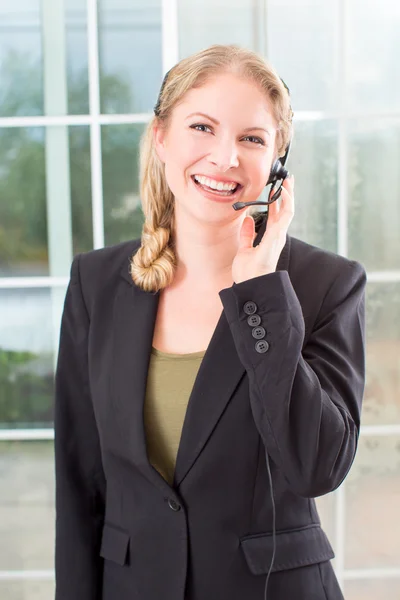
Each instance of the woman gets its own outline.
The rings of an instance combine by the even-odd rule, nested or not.
[[[141,146],[141,197],[145,219],[142,238],[74,257],[64,309],[56,381],[55,426],[56,476],[56,600],[263,600],[338,600],[343,598],[330,561],[335,556],[321,526],[313,498],[335,490],[347,475],[356,452],[364,383],[364,269],[356,262],[314,247],[286,234],[294,213],[293,179],[284,179],[280,201],[269,204],[268,214],[232,209],[232,203],[258,200],[277,158],[285,155],[292,135],[292,114],[287,89],[269,64],[252,52],[233,46],[216,45],[181,61],[168,74]]]

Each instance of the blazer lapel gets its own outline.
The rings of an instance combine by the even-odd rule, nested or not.
[[[113,378],[114,382],[113,407],[121,444],[121,452],[128,451],[129,458],[147,479],[167,494],[171,487],[149,462],[147,456],[143,414],[147,376],[151,354],[153,335],[160,294],[144,292],[133,283],[129,274],[129,258],[136,248],[133,248],[124,265],[121,273],[125,281],[119,286],[114,305],[114,355]],[[195,463],[197,458],[207,442],[231,398],[240,380],[245,374],[245,370],[238,357],[231,332],[223,308],[221,314],[201,364],[188,401],[176,462],[173,488],[178,488]],[[278,263],[277,270],[287,269],[289,250],[289,236]],[[253,245],[258,244],[265,230],[266,222],[264,219]]]
[[[151,352],[153,333],[158,303],[159,294],[146,293],[132,283],[121,280],[115,299],[113,313],[113,354],[111,408],[110,418],[115,425],[116,439],[111,440],[118,449],[118,453],[132,462],[149,481],[168,494],[169,487],[167,483],[148,461],[146,447],[143,413],[147,376]],[[129,275],[129,255],[123,269]]]

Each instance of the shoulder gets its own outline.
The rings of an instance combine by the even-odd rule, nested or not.
[[[365,277],[365,272],[364,268],[358,261],[352,260],[336,253],[311,244],[293,236],[287,235],[287,240],[278,263],[278,270],[287,270],[293,283],[305,287],[318,281],[321,287],[329,287],[334,280],[341,277]],[[263,235],[265,231],[267,220],[265,213],[255,213],[253,217],[255,221],[257,235]]]
[[[336,301],[353,293],[362,293],[366,283],[366,273],[364,268],[359,262],[313,245],[294,237],[289,237],[290,248],[288,266],[287,268],[291,282],[304,309],[308,308],[310,312],[318,312],[323,302],[328,300]]]
[[[94,276],[105,269],[109,276],[120,272],[125,262],[132,256],[139,246],[141,242],[140,238],[136,239],[130,240],[117,244],[79,254],[80,269],[84,271],[88,277],[90,271]]]
[[[99,291],[105,288],[113,288],[119,280],[122,272],[129,273],[129,263],[132,256],[139,247],[141,242],[140,238],[78,254],[74,258],[71,267],[71,278],[79,282],[84,297],[90,304],[90,299],[96,296]]]
[[[358,261],[352,260],[336,253],[313,245],[294,237],[290,237],[290,246],[289,273],[296,277],[304,277],[308,274],[329,281],[335,278],[340,274],[344,272],[356,272],[360,273],[365,272],[364,268]]]

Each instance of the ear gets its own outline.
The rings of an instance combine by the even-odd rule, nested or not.
[[[155,148],[157,154],[161,162],[165,163],[165,143],[166,133],[165,128],[157,124],[153,125],[153,136]]]

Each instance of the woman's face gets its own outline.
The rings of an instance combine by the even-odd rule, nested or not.
[[[277,126],[269,100],[253,82],[231,74],[221,74],[210,79],[201,87],[190,90],[174,108],[167,131],[154,127],[156,150],[160,159],[165,165],[166,179],[177,203],[186,210],[208,216],[235,213],[231,206],[236,201],[253,201],[258,199],[268,179],[272,163],[276,155],[275,147]],[[203,186],[217,181],[235,182],[241,185],[232,198],[217,196],[196,184],[193,176],[204,176],[215,181],[203,182]]]

